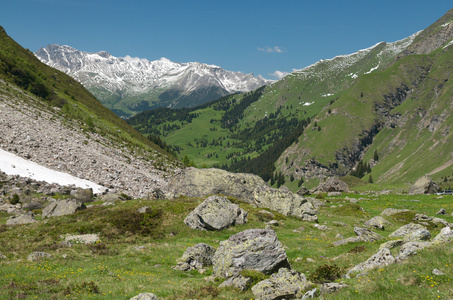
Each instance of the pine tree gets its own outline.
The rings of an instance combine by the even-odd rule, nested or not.
[[[374,155],[373,157],[374,161],[378,161],[379,160],[379,156],[377,150],[375,150]]]
[[[368,183],[373,183],[372,175],[370,174],[368,179]]]

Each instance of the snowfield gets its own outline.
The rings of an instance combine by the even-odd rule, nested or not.
[[[105,192],[107,188],[90,181],[78,178],[74,176],[47,168],[36,163],[22,158],[4,150],[0,149],[0,170],[9,175],[18,175],[22,177],[27,177],[39,181],[44,181],[50,183],[54,183],[65,186],[72,185],[82,188],[93,188],[93,193],[98,194]]]

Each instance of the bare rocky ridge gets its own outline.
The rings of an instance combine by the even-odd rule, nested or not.
[[[2,91],[0,95],[0,133],[0,148],[54,170],[65,172],[80,178],[92,181],[113,190],[124,192],[134,197],[145,197],[155,189],[166,190],[167,182],[166,178],[171,173],[155,169],[156,161],[162,161],[162,155],[156,151],[138,154],[122,145],[117,144],[100,135],[90,132],[83,131],[78,124],[73,126],[55,111],[47,111],[30,97],[24,94],[20,97],[27,97],[28,104],[9,97],[10,93]],[[178,166],[168,166],[168,170],[176,170]],[[146,160],[145,156],[152,158]],[[165,164],[171,164],[166,160]]]

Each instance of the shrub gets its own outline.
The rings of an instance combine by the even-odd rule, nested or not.
[[[115,211],[110,215],[109,220],[113,227],[117,229],[118,233],[122,235],[127,233],[153,237],[154,238],[160,238],[162,234],[159,227],[162,221],[162,216],[163,214],[161,209],[152,209],[148,208],[145,213],[140,213],[135,211],[129,210],[121,210]]]
[[[240,272],[240,275],[252,279],[252,281],[251,286],[252,286],[263,280],[267,279],[267,277],[264,273],[254,270],[249,270],[245,269]]]
[[[10,204],[14,205],[19,203],[20,202],[20,198],[18,194],[16,193],[14,194],[13,194],[11,199],[10,200]]]
[[[335,281],[335,280],[340,278],[341,276],[342,269],[335,264],[331,265],[329,265],[325,264],[325,265],[320,266],[312,273],[308,276],[308,279],[313,282],[318,283],[326,283]]]

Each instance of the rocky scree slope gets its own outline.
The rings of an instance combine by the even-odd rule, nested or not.
[[[251,74],[243,74],[239,72],[226,71],[217,66],[204,64],[196,62],[186,63],[177,63],[164,58],[153,61],[137,58],[127,57],[115,57],[104,51],[93,53],[83,52],[68,46],[50,45],[37,51],[35,55],[43,62],[68,74],[80,82],[89,90],[107,107],[113,110],[119,115],[126,116],[155,107],[193,107],[232,93],[249,91],[271,82],[262,78],[256,77]]]
[[[4,30],[0,27],[0,129],[2,133],[0,143],[1,148],[54,170],[65,172],[78,177],[89,180],[115,190],[126,192],[135,197],[144,197],[155,188],[166,190],[166,178],[173,171],[178,169],[179,164],[161,149],[145,138],[103,106],[77,82],[63,73],[47,66],[39,61],[32,53],[22,48],[9,37]]]

